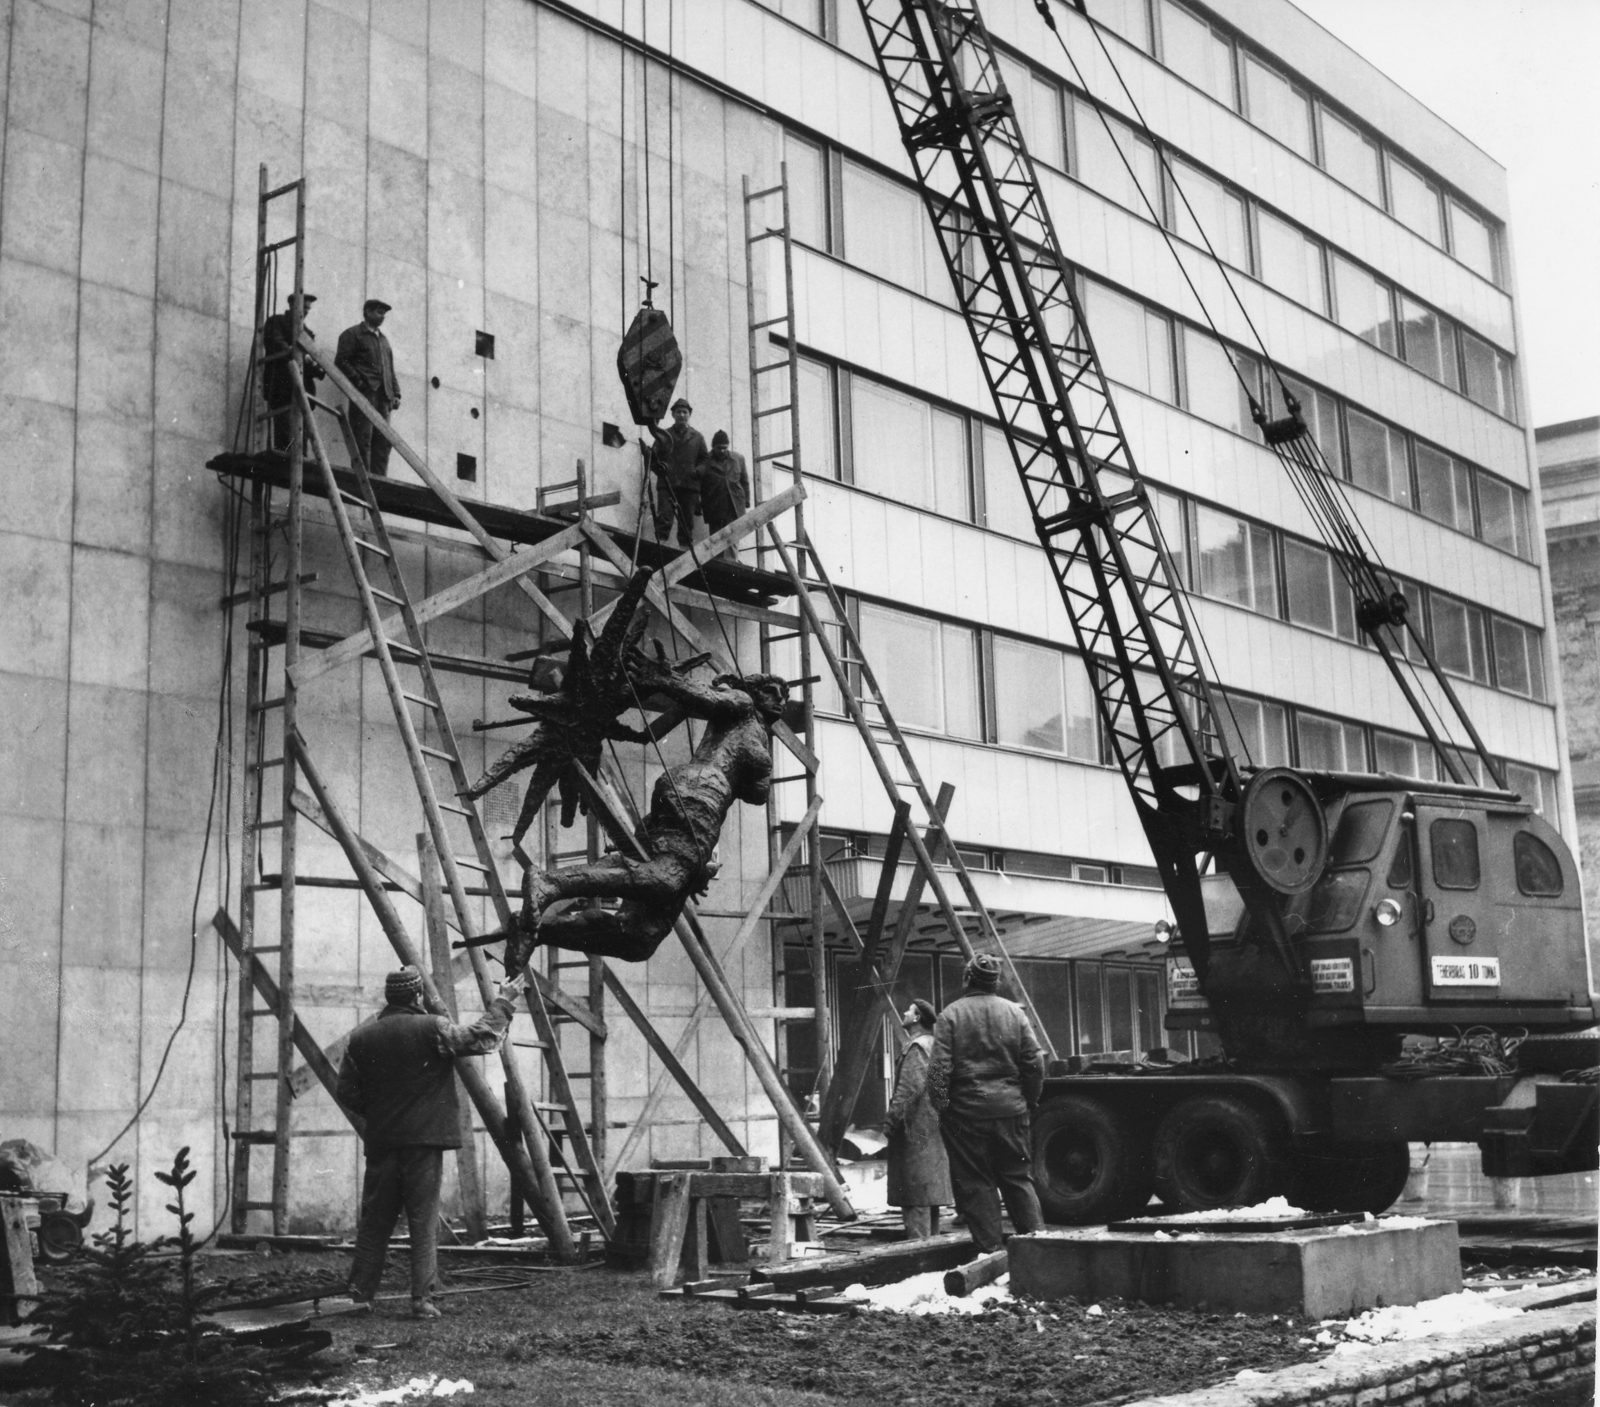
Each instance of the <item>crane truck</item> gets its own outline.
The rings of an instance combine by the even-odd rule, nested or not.
[[[1257,422],[1319,524],[1351,589],[1364,640],[1382,656],[1450,775],[1449,781],[1253,766],[1229,728],[1146,484],[1129,445],[978,7],[969,0],[857,0],[906,150],[1094,691],[1103,736],[1127,783],[1172,911],[1167,1028],[1212,1032],[1223,1056],[1160,1067],[1079,1068],[1080,1060],[1053,1063],[1034,1125],[1036,1183],[1050,1219],[1093,1223],[1131,1214],[1156,1194],[1183,1209],[1246,1204],[1280,1193],[1315,1211],[1381,1211],[1401,1194],[1411,1142],[1474,1141],[1490,1176],[1536,1175],[1597,1168],[1600,1045],[1577,866],[1558,832],[1511,790],[1359,525],[1283,382],[1278,416],[1251,397]],[[1435,721],[1448,711],[1482,763],[1481,785]],[[1060,35],[1050,0],[1034,0],[1049,29]]]

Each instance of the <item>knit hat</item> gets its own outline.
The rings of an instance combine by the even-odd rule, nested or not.
[[[986,954],[977,954],[966,965],[964,977],[967,986],[981,991],[994,991],[998,986],[1002,971],[1000,962],[996,957]]]
[[[405,1006],[413,1003],[422,995],[423,985],[421,974],[416,967],[407,965],[387,976],[385,983],[385,999],[391,1005]]]

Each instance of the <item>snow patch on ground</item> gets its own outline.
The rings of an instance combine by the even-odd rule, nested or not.
[[[1276,1196],[1252,1206],[1181,1212],[1177,1218],[1183,1222],[1221,1222],[1247,1220],[1270,1220],[1308,1217],[1315,1214],[1291,1205],[1284,1196]],[[1143,1222],[1157,1222],[1171,1220],[1167,1217],[1145,1217],[1134,1219]]]
[[[332,1398],[326,1407],[386,1407],[413,1399],[445,1399],[461,1394],[471,1394],[475,1391],[473,1383],[464,1379],[452,1380],[433,1375],[411,1378],[405,1385],[387,1389],[368,1389],[359,1384],[351,1384],[348,1395]]]
[[[1369,1344],[1416,1339],[1438,1333],[1464,1330],[1486,1323],[1523,1314],[1524,1310],[1497,1302],[1497,1294],[1465,1290],[1409,1306],[1394,1306],[1370,1310],[1343,1323],[1337,1329],[1345,1338],[1334,1350],[1336,1354],[1351,1355],[1359,1353]]]
[[[943,1287],[944,1271],[934,1271],[910,1277],[890,1285],[868,1288],[859,1283],[848,1286],[840,1297],[861,1303],[865,1308],[910,1315],[980,1314],[999,1304],[1012,1301],[1008,1274],[964,1297],[950,1296]]]

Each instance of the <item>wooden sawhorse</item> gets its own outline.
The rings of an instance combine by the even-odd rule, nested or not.
[[[691,1282],[709,1278],[708,1199],[761,1200],[767,1202],[771,1223],[767,1264],[780,1264],[792,1258],[794,1242],[816,1240],[816,1206],[824,1194],[821,1174],[806,1172],[731,1172],[665,1171],[654,1173],[655,1185],[649,1264],[653,1283],[660,1290],[676,1284],[681,1268]]]

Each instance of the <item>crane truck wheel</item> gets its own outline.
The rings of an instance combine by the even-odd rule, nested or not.
[[[1316,1212],[1367,1212],[1378,1214],[1388,1209],[1402,1194],[1410,1169],[1409,1148],[1405,1141],[1395,1140],[1378,1142],[1332,1144],[1300,1150],[1296,1155],[1293,1199],[1297,1205]]]
[[[1158,1124],[1153,1142],[1154,1183],[1163,1204],[1178,1210],[1199,1210],[1252,1205],[1287,1189],[1290,1171],[1287,1138],[1278,1121],[1245,1100],[1223,1095],[1191,1097],[1176,1106]]]
[[[1092,1098],[1069,1095],[1050,1100],[1040,1108],[1033,1122],[1033,1177],[1043,1213],[1048,1221],[1073,1224],[1102,1223],[1137,1214],[1148,1201],[1152,1190],[1144,1133]]]

